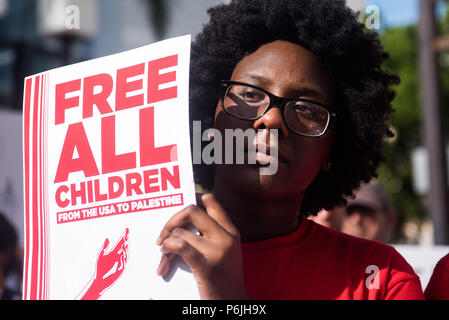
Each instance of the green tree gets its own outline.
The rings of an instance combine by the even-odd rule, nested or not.
[[[426,216],[425,199],[420,198],[414,191],[413,186],[411,155],[414,148],[422,145],[421,122],[420,80],[419,76],[418,51],[418,32],[416,24],[409,26],[385,29],[381,36],[382,43],[385,49],[390,55],[390,59],[386,61],[384,67],[400,76],[401,83],[393,88],[397,95],[393,102],[394,112],[391,119],[391,125],[396,134],[395,138],[385,143],[385,151],[387,159],[379,168],[379,181],[385,185],[391,196],[394,207],[398,211],[400,220],[406,220],[412,218],[422,219]],[[449,108],[448,104],[449,100],[449,52],[438,55],[439,63],[440,86],[443,109],[442,119],[447,119]],[[449,9],[446,15],[438,23],[438,33],[449,35]],[[446,125],[448,121],[443,121]]]
[[[393,139],[385,144],[385,150],[387,161],[379,167],[379,179],[386,187],[390,193],[394,206],[404,218],[417,217],[423,217],[425,212],[413,188],[411,157],[412,150],[421,144],[420,129],[420,120],[421,116],[419,94],[419,78],[417,44],[417,30],[415,26],[386,29],[382,36],[382,42],[386,51],[390,54],[390,58],[385,64],[385,68],[399,75],[401,79],[401,83],[393,88],[397,95],[393,102],[394,112],[391,119],[391,124],[396,135]]]

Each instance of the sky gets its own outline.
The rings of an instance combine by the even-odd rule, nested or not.
[[[381,24],[383,24],[383,27],[392,27],[416,23],[418,19],[418,5],[419,0],[367,0],[365,5],[376,5],[379,7],[380,11]]]
[[[401,26],[410,24],[414,24],[418,22],[419,16],[419,0],[365,0],[365,6],[371,5],[375,5],[379,7],[380,11],[381,23],[381,28]],[[444,4],[441,0],[437,7],[437,12],[444,12]]]

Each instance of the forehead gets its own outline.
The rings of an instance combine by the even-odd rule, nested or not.
[[[306,49],[296,44],[286,41],[278,40],[261,46],[254,52],[246,56],[238,63],[233,72],[232,79],[235,80],[248,81],[253,79],[260,85],[264,85],[266,89],[270,88],[276,90],[286,88],[293,91],[300,91],[306,89],[317,91],[327,100],[331,99],[333,90],[330,75],[315,55]]]

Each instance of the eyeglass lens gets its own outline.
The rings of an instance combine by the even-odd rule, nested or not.
[[[288,101],[284,110],[284,119],[288,127],[293,131],[299,134],[314,136],[319,136],[326,130],[329,120],[329,112],[324,108],[318,105],[308,102],[296,100]],[[234,84],[229,86],[226,91],[223,103],[225,108],[228,113],[242,119],[253,120],[258,118],[263,115],[270,105],[270,97],[263,91],[247,86]]]

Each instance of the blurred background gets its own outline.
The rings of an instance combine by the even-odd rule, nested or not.
[[[399,75],[402,82],[394,88],[398,95],[393,103],[395,111],[391,120],[391,128],[396,136],[385,142],[386,160],[380,167],[377,182],[385,188],[395,216],[387,242],[395,245],[420,275],[425,286],[436,261],[449,251],[448,155],[449,95],[449,0],[347,0],[348,5],[360,13],[360,20],[369,32],[378,32],[390,59],[385,63],[385,68]],[[64,65],[112,54],[142,46],[159,40],[186,34],[196,35],[208,19],[206,9],[229,0],[0,0],[0,211],[6,216],[17,231],[19,249],[23,242],[22,107],[24,77]]]

